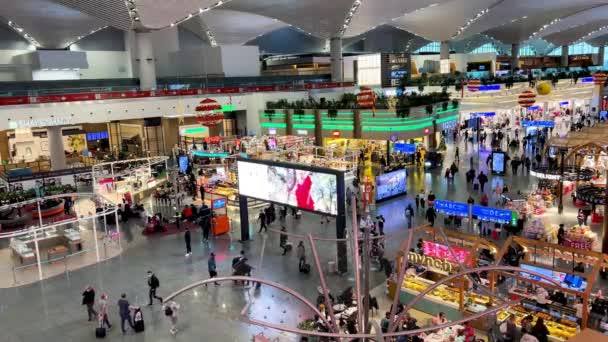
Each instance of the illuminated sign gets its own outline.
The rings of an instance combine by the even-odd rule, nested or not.
[[[198,151],[194,151],[191,153],[195,156],[199,157],[218,158],[225,158],[229,156],[229,153],[215,153]]]
[[[530,173],[531,176],[536,177],[542,179],[556,180],[560,180],[561,178],[561,176],[559,175],[542,173],[536,172],[531,170]]]
[[[472,267],[473,265],[473,260],[469,259],[471,252],[465,248],[457,247],[450,247],[446,245],[432,242],[428,241],[423,241],[423,255],[428,256],[443,260],[446,260],[452,263],[456,264],[460,263],[461,264],[467,263],[467,266]]]
[[[525,127],[541,127],[546,128],[544,127],[551,128],[555,127],[555,122],[553,121],[537,121],[523,120],[522,122],[522,126]]]
[[[440,73],[443,74],[449,74],[450,72],[450,60],[448,59],[441,59],[440,62]]]
[[[478,205],[473,205],[472,210],[473,216],[476,216],[479,220],[499,223],[516,225],[517,216],[516,212],[509,210],[500,209],[487,207]]]
[[[558,104],[561,106],[565,106],[569,104],[569,101],[563,101]]]
[[[218,199],[214,199],[212,203],[213,210],[214,209],[220,209],[225,207],[226,205],[226,200],[225,198],[222,198]]]
[[[99,132],[95,132],[87,133],[86,135],[87,141],[92,141],[105,139],[109,139],[109,135],[107,131],[103,131]]]
[[[584,83],[594,83],[594,78],[592,77],[586,77],[582,79],[581,82]]]
[[[296,131],[297,135],[306,135],[304,136],[308,135],[308,131],[306,130],[298,130]]]
[[[271,128],[268,130],[270,136],[271,135],[276,135],[277,131],[276,132],[276,128]]]
[[[28,128],[39,127],[58,126],[71,124],[72,120],[72,117],[53,117],[51,118],[41,118],[25,120],[13,120],[9,121],[9,129]]]
[[[437,269],[445,272],[450,273],[456,268],[456,265],[444,259],[439,259],[429,256],[419,254],[412,252],[408,252],[408,260],[412,263],[416,265],[425,266],[431,268]]]
[[[339,130],[335,130],[332,132],[332,136],[337,138],[340,137],[340,132]]]
[[[406,153],[410,153],[412,154],[416,152],[416,146],[415,144],[399,143],[395,143],[393,147],[393,148],[395,152]]]
[[[471,114],[471,118],[482,117],[494,117],[496,114],[496,112],[474,112],[472,113]]]
[[[500,84],[493,84],[491,85],[484,85],[480,86],[478,90],[481,91],[496,91],[501,90],[501,88]]]
[[[464,216],[468,216],[468,204],[464,203],[456,202],[441,200],[435,200],[434,204],[436,211],[449,215]]]

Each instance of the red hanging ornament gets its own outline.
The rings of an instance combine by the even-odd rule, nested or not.
[[[208,127],[212,127],[218,125],[223,121],[224,117],[223,113],[221,112],[222,106],[216,101],[212,99],[203,99],[195,109],[197,117],[197,122],[204,126]]]

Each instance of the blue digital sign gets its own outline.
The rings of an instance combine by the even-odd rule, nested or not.
[[[569,101],[563,101],[558,104],[561,106],[565,106],[569,104]]]
[[[180,156],[178,160],[179,164],[179,171],[182,173],[186,173],[189,163],[188,157],[186,156]]]
[[[592,77],[586,77],[582,79],[582,83],[594,83],[594,78]]]
[[[395,152],[405,153],[409,153],[412,154],[416,152],[416,146],[415,144],[401,143],[395,143],[393,148]]]
[[[448,201],[444,200],[435,200],[434,204],[436,211],[449,215],[462,216],[468,216],[468,204],[464,203]]]
[[[494,84],[492,85],[484,85],[480,86],[478,90],[481,91],[496,91],[501,89],[501,88],[500,84]]]
[[[471,114],[471,118],[482,117],[494,117],[496,114],[496,112],[474,112],[472,113]]]
[[[88,133],[86,135],[87,141],[92,141],[105,139],[109,139],[109,135],[107,131],[102,131],[98,132],[94,132]]]
[[[214,199],[212,203],[213,209],[220,209],[225,207],[226,205],[226,200],[225,198],[221,198],[219,199]]]
[[[540,106],[539,105],[535,105],[528,108],[529,111],[539,110],[540,108]]]
[[[480,220],[500,223],[511,224],[515,224],[517,219],[516,215],[513,211],[502,209],[493,208],[477,205],[473,205],[472,210],[472,214]]]
[[[522,122],[522,126],[525,127],[546,127],[551,128],[555,127],[555,122],[553,121],[537,121],[523,120]]]

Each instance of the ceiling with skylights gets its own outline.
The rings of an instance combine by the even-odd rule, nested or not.
[[[0,9],[0,19],[33,45],[42,48],[64,48],[97,31],[109,27],[125,30],[161,30],[179,25],[220,45],[242,44],[273,31],[289,26],[320,39],[340,37],[353,41],[382,26],[389,26],[404,32],[405,41],[435,41],[451,41],[452,45],[466,47],[493,42],[500,44],[524,43],[541,40],[556,46],[584,42],[594,45],[604,44],[608,39],[608,4],[606,0],[560,0],[542,1],[520,0],[225,0],[31,0],[23,1],[3,0]]]

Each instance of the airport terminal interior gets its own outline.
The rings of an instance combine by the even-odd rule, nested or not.
[[[115,340],[122,341],[332,342],[523,342],[608,341],[608,225],[608,4],[607,0],[545,1],[519,0],[174,0],[3,0],[0,9],[0,342]]]

